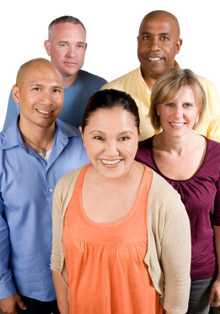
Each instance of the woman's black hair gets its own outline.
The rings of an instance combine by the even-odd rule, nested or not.
[[[116,107],[120,107],[129,112],[134,116],[136,127],[138,128],[138,132],[139,132],[139,128],[140,122],[138,110],[137,106],[133,98],[128,94],[122,91],[121,91],[114,89],[105,89],[97,92],[91,97],[85,110],[81,125],[82,131],[83,133],[85,128],[88,123],[90,116],[96,111],[100,109],[110,109]]]

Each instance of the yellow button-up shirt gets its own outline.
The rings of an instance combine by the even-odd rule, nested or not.
[[[151,123],[150,119],[149,114],[151,91],[142,76],[140,68],[138,68],[116,79],[111,82],[104,85],[101,89],[108,89],[112,88],[120,90],[125,92],[131,95],[136,102],[139,111],[140,121],[140,140],[143,140],[152,136],[156,133]],[[195,129],[198,133],[220,142],[220,99],[213,83],[202,77],[197,76],[206,93],[207,103],[206,107],[198,125],[197,125]]]

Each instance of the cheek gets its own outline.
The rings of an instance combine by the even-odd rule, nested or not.
[[[134,158],[135,154],[136,155],[138,147],[138,141],[132,141],[123,148],[124,152],[127,152],[125,153],[129,156],[128,157]]]

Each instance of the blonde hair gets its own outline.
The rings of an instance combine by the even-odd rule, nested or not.
[[[206,104],[206,97],[205,92],[201,84],[195,74],[191,70],[187,69],[173,69],[164,75],[159,79],[158,79],[153,87],[151,95],[151,104],[149,113],[152,124],[155,130],[159,130],[161,126],[160,122],[160,118],[157,112],[157,106],[171,100],[177,93],[181,87],[187,86],[191,88],[194,94],[195,100],[197,105],[200,106],[200,111],[199,122],[204,111]]]

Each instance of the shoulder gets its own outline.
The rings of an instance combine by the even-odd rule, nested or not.
[[[151,211],[156,213],[156,211],[158,215],[165,214],[163,215],[169,216],[175,214],[175,217],[178,212],[183,214],[185,217],[185,208],[181,200],[181,198],[178,192],[162,177],[153,170],[152,169],[153,172],[151,188],[149,194],[149,201],[151,204]]]
[[[210,80],[202,76],[198,75],[197,76],[197,77],[199,81],[204,89],[206,93],[210,92],[217,89],[216,88],[216,87],[214,83]]]
[[[78,137],[82,136],[80,135],[80,131],[75,127],[59,119],[58,120],[57,118],[56,123],[60,131],[67,136],[70,137],[74,136]]]
[[[140,142],[139,142],[138,146],[138,150],[136,156],[136,160],[137,160],[144,163],[145,164],[149,165],[147,166],[152,166],[152,160],[151,155],[152,157],[153,141],[153,137],[152,137]]]
[[[100,87],[107,82],[105,79],[99,76],[89,72],[82,70],[80,70],[79,75],[79,79],[85,81],[89,82],[91,84],[96,84],[100,85]]]
[[[55,195],[60,197],[61,200],[66,198],[67,194],[71,193],[75,182],[80,172],[81,168],[74,170],[61,177],[58,181],[55,188]]]
[[[210,158],[213,159],[213,158],[218,160],[219,166],[220,164],[220,143],[210,139],[206,138],[207,144],[206,155],[207,155],[206,157],[208,158],[205,158],[210,160]]]
[[[104,89],[108,89],[113,88],[121,90],[125,90],[126,89],[126,85],[131,83],[132,80],[134,85],[134,83],[133,79],[138,76],[139,72],[139,69],[135,69],[121,76],[106,84],[101,88]]]

